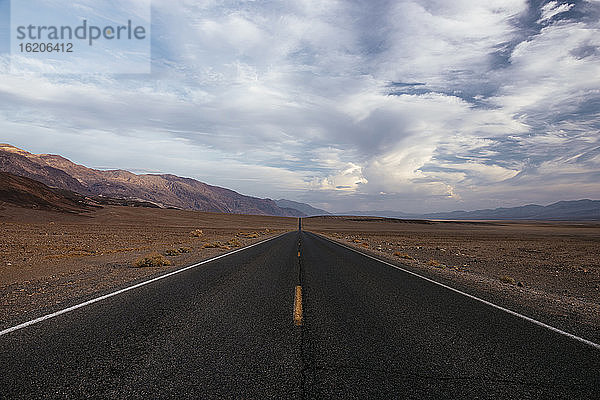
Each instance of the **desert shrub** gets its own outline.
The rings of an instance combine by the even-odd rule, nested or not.
[[[240,241],[235,238],[234,238],[230,240],[226,243],[228,246],[235,247],[241,247],[242,245]]]
[[[153,253],[140,258],[135,262],[134,266],[140,268],[151,267],[157,267],[168,266],[172,263],[162,255],[157,253]]]
[[[255,231],[253,232],[241,232],[235,235],[236,237],[251,238],[257,238],[261,235]]]
[[[214,242],[205,243],[203,246],[205,248],[217,248],[221,249],[230,250],[230,246],[229,246],[218,241]]]
[[[397,251],[395,253],[394,251],[394,256],[401,258],[410,260],[414,260],[414,258],[408,254],[406,253],[404,253]]]
[[[164,255],[170,257],[179,255],[180,253],[178,249],[169,249],[164,252]]]
[[[195,237],[202,237],[203,235],[203,231],[201,229],[197,229],[191,232],[190,231],[190,236]]]
[[[504,275],[500,277],[500,280],[501,282],[513,285],[516,283],[515,279],[509,276],[505,275]]]
[[[187,247],[180,247],[176,249],[169,249],[164,252],[164,255],[170,257],[179,255],[185,253],[189,253],[193,250],[191,248]]]

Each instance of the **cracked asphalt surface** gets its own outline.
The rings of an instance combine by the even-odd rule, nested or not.
[[[0,337],[0,398],[237,398],[320,399],[409,398],[422,399],[546,398],[587,399],[600,397],[600,351],[589,346],[363,256],[310,233],[291,232],[280,237],[201,266]],[[293,324],[294,291],[297,284],[302,284],[303,326]]]

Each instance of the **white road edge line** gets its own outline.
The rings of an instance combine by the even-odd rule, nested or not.
[[[281,237],[290,232],[286,232],[276,236],[250,245],[197,263],[177,270],[137,284],[116,291],[64,309],[29,321],[0,331],[0,336],[2,336],[58,316],[75,310],[112,297],[149,284],[169,277],[199,266],[248,249]]]
[[[547,329],[583,343],[596,349],[600,350],[600,344],[595,343],[586,339],[564,331],[544,323],[511,310],[495,304],[475,296],[449,286],[426,277],[393,264],[357,250],[344,244],[338,242],[321,235],[315,234],[317,236],[362,255],[414,276],[435,284],[462,295],[480,302],[497,309],[530,322]]]

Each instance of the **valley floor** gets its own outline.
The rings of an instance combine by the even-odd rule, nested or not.
[[[9,207],[0,207],[0,327],[25,320],[98,294],[262,240],[297,228],[297,218],[219,214],[174,210],[111,206],[77,215]],[[465,291],[565,330],[599,342],[600,338],[600,223],[534,222],[436,222],[391,220],[363,217],[303,217],[303,228]],[[172,266],[134,268],[137,259],[151,253],[165,254]]]

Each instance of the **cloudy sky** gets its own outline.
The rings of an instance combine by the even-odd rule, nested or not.
[[[417,212],[509,206],[585,198],[600,199],[600,1],[446,0],[284,0],[152,0],[152,73],[148,75],[36,74],[10,71],[6,44],[0,46],[0,140],[37,153],[57,153],[93,168],[126,168],[135,172],[174,173],[256,196],[304,201],[331,211],[362,210],[390,210]],[[0,0],[0,11],[6,8],[7,0]]]

